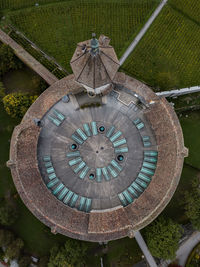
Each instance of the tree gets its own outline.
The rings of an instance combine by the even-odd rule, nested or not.
[[[155,220],[155,221],[145,228],[145,237],[147,244],[147,245],[151,252],[153,256],[160,258],[167,259],[172,259],[175,257],[175,253],[178,248],[178,243],[182,234],[183,231],[180,225],[174,222],[170,219],[165,219],[164,217],[160,216],[159,218]]]
[[[43,256],[45,257],[42,257],[39,261],[38,267],[44,267],[48,266],[49,258],[47,256]]]
[[[19,262],[18,260],[19,267],[29,267],[31,262],[31,260],[30,256],[29,256],[23,255],[25,256],[20,257]]]
[[[18,239],[14,240],[7,248],[5,252],[5,256],[10,260],[14,259],[18,259],[20,255],[20,253],[24,245],[23,239],[22,241],[19,237]]]
[[[15,207],[7,201],[4,199],[0,199],[0,222],[2,225],[6,225],[8,226],[13,224],[16,220],[18,216],[18,211],[17,213],[16,207]]]
[[[11,69],[17,69],[22,67],[23,65],[21,61],[16,57],[13,51],[9,46],[4,44],[0,44],[0,76],[1,76]]]
[[[22,118],[31,104],[36,100],[37,96],[31,96],[27,94],[21,93],[11,93],[13,94],[9,94],[4,97],[3,100],[4,107],[7,113],[13,118]]]
[[[68,239],[64,246],[60,248],[56,246],[51,249],[50,253],[50,257],[48,265],[48,267],[80,267],[84,265],[86,254],[87,248],[86,244],[80,241],[72,240],[73,239]]]
[[[0,103],[2,100],[4,96],[5,98],[5,89],[3,84],[0,80]]]
[[[4,229],[0,229],[0,247],[4,246],[6,247],[13,242],[14,238],[14,234],[13,233],[9,231]]]
[[[199,178],[195,178],[192,183],[192,188],[190,191],[186,191],[184,195],[184,199],[185,207],[184,205],[185,214],[191,222],[195,229],[200,230],[200,186]]]

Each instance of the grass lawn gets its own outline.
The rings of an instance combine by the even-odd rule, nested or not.
[[[185,162],[199,169],[200,169],[200,140],[199,136],[200,132],[200,111],[195,111],[191,112],[187,112],[183,113],[183,115],[180,119],[183,131],[185,143],[185,145],[189,150],[189,157],[185,159]]]
[[[200,37],[200,26],[191,19],[185,16],[180,12],[176,10],[169,5],[167,5],[163,9],[139,44],[122,66],[122,70],[135,77],[146,82],[157,89],[166,90],[177,88],[189,87],[200,84],[200,71],[199,73],[200,63],[199,59],[200,57],[199,41]],[[199,1],[193,1],[194,9],[199,10]],[[177,1],[178,3],[184,1]]]
[[[84,40],[90,39],[93,32],[97,33],[97,38],[100,34],[104,34],[108,36],[112,39],[111,43],[114,47],[119,57],[120,57],[133,39],[136,34],[141,28],[158,4],[160,0],[145,0],[141,1],[135,0],[109,0],[105,1],[95,0],[81,0],[71,1],[69,0],[65,2],[56,3],[38,7],[24,9],[12,12],[6,15],[8,19],[17,29],[21,31],[41,48],[51,56],[52,56],[62,65],[70,71],[69,62],[75,50],[77,43]]]

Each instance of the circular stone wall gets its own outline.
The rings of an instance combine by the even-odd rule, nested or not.
[[[71,75],[50,86],[36,101],[27,112],[20,125],[15,128],[11,141],[10,158],[8,165],[11,169],[14,182],[21,197],[30,210],[44,223],[50,227],[54,233],[58,232],[71,237],[91,241],[106,241],[133,235],[135,231],[141,229],[152,221],[164,208],[171,198],[178,184],[182,168],[184,156],[188,153],[184,146],[182,131],[176,114],[165,99],[160,99],[145,85],[121,73],[117,73],[115,81],[115,88],[107,95],[103,97],[100,104],[80,107],[87,100],[85,94],[69,95],[69,99],[64,96],[75,90],[81,91]],[[35,126],[34,118],[41,119],[41,127]]]

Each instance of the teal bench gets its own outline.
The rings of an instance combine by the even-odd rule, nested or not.
[[[114,126],[111,126],[108,130],[106,134],[106,137],[109,138],[112,134],[114,132],[115,128]]]
[[[70,152],[65,155],[70,158],[71,157],[80,157],[80,152],[78,151],[74,151],[76,152]]]
[[[76,131],[83,140],[86,141],[87,140],[87,136],[86,135],[82,130],[83,129],[78,128]]]
[[[56,174],[54,173],[52,173],[48,175],[48,178],[51,180],[55,178],[56,178]]]
[[[53,195],[55,195],[61,191],[64,187],[64,186],[61,182],[53,191]]]
[[[143,181],[138,178],[136,178],[135,182],[145,189],[146,189],[148,185]]]
[[[106,167],[103,167],[102,170],[102,172],[104,176],[106,181],[109,181],[110,179],[110,177]]]
[[[116,168],[119,172],[122,171],[122,168],[114,159],[111,161],[111,165]]]
[[[128,190],[136,199],[137,197],[138,199],[139,195],[135,189],[131,186],[130,187],[129,185]]]
[[[85,205],[86,199],[86,197],[81,197],[80,200],[79,208],[78,208],[81,212],[83,210]]]
[[[98,135],[97,127],[96,122],[93,121],[91,122],[92,132],[94,136]]]
[[[88,198],[87,197],[85,204],[85,211],[88,212],[92,209],[91,208],[92,200]]]
[[[88,124],[86,123],[82,125],[84,126],[83,127],[88,137],[92,136],[91,135],[91,132]]]
[[[115,153],[124,153],[128,152],[128,147],[123,147],[121,148],[117,148],[115,149]]]
[[[126,139],[124,138],[122,139],[121,139],[115,142],[113,142],[113,146],[116,147],[117,147],[126,143]]]
[[[152,163],[156,163],[157,162],[157,158],[153,157],[144,157],[144,161],[151,162]]]
[[[144,155],[147,156],[156,156],[157,158],[158,152],[157,151],[153,151],[147,150],[149,151],[144,151]]]
[[[51,157],[49,156],[43,156],[43,161],[51,161]]]
[[[154,171],[152,170],[150,170],[146,168],[142,167],[141,169],[141,173],[142,172],[151,176],[155,175],[154,174]]]
[[[140,123],[141,121],[141,119],[137,118],[134,120],[133,119],[133,123],[136,125]]]
[[[101,182],[102,180],[101,172],[102,174],[101,168],[96,168],[96,180],[97,182]]]
[[[68,204],[70,200],[74,193],[73,192],[69,190],[63,201],[64,204]]]
[[[118,195],[118,196],[120,200],[120,201],[124,207],[125,206],[127,205],[127,201],[123,194],[121,193],[119,194]]]
[[[112,176],[115,178],[119,175],[118,174],[109,164],[108,167],[107,167]]]
[[[71,160],[68,162],[70,166],[76,165],[78,163],[82,161],[81,157],[77,157],[79,158],[76,158],[72,160]]]
[[[110,141],[113,142],[122,135],[122,132],[121,131],[117,131],[111,138],[110,136]]]
[[[140,173],[138,174],[138,178],[139,178],[143,180],[144,180],[144,181],[149,183],[151,180],[151,178],[142,173]]]
[[[50,167],[46,169],[47,174],[49,174],[55,172],[53,167]]]
[[[142,188],[134,181],[131,185],[133,188],[137,190],[137,192],[143,193],[142,192],[144,191],[143,188]]]
[[[86,166],[86,163],[82,161],[81,161],[79,165],[73,170],[75,172],[73,173],[78,173],[80,170]]]
[[[61,123],[62,122],[57,119],[52,117],[53,116],[48,115],[48,119],[54,124],[58,127],[58,125],[59,127]]]
[[[47,188],[51,188],[59,182],[59,180],[60,179],[56,178],[55,179],[51,181],[47,184]]]
[[[147,168],[155,170],[156,169],[156,165],[153,163],[145,162],[144,160],[143,165],[143,167],[147,167]]]
[[[90,168],[87,166],[85,166],[85,167],[82,171],[79,176],[80,179],[84,179],[88,172]]]
[[[77,201],[79,196],[78,195],[74,193],[74,195],[73,195],[69,204],[70,207],[74,207],[76,203],[76,201]]]
[[[136,129],[141,130],[143,127],[144,129],[144,124],[145,123],[141,122],[135,126],[138,128]]]
[[[53,111],[54,115],[56,115],[57,118],[61,121],[65,120],[65,116],[60,112],[58,110],[54,109]]]
[[[142,138],[143,142],[150,141],[150,137],[148,136],[142,136]]]
[[[46,162],[45,165],[46,168],[51,167],[52,167],[52,163],[50,162]]]
[[[144,147],[150,147],[151,146],[151,142],[143,142]]]
[[[133,202],[133,198],[132,197],[128,192],[129,191],[125,190],[122,192],[128,203],[129,204]]]
[[[60,200],[62,200],[66,194],[69,190],[69,189],[65,187],[60,193],[57,198]]]
[[[82,143],[83,145],[83,140],[79,138],[79,137],[74,134],[72,134],[71,138],[76,142],[81,145]]]

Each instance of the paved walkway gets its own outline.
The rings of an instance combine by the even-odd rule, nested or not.
[[[151,16],[147,22],[139,33],[135,38],[128,48],[127,49],[123,55],[120,59],[119,61],[121,66],[127,58],[137,45],[142,38],[153,22],[161,11],[163,7],[164,7],[168,0],[162,0],[158,7],[156,9]]]
[[[58,78],[55,76],[40,63],[34,58],[23,48],[14,41],[14,40],[1,30],[0,31],[0,41],[10,46],[14,51],[17,56],[28,66],[32,69],[40,76],[50,85],[58,81]]]
[[[138,231],[134,233],[134,236],[143,253],[144,253],[144,255],[150,267],[157,267],[157,265],[147,246],[142,236],[139,231]]]
[[[176,97],[182,95],[198,92],[200,91],[200,86],[193,86],[195,87],[184,88],[175,90],[167,91],[160,92],[156,93],[158,96],[169,97]]]

